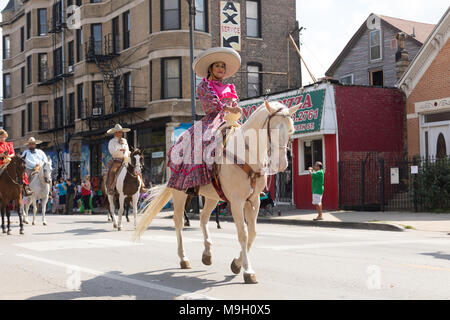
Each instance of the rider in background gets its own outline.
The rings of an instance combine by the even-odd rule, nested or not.
[[[22,157],[26,156],[25,163],[26,161],[26,174],[31,177],[36,173],[37,173],[47,160],[47,156],[41,149],[37,149],[36,146],[42,142],[38,140],[37,141],[34,137],[30,137],[28,141],[25,145],[28,146],[28,150],[26,150],[22,153]]]
[[[14,147],[12,142],[6,142],[7,137],[8,139],[8,135],[5,130],[1,129],[0,132],[0,168],[4,167],[3,166],[8,164],[15,155]],[[32,192],[29,187],[29,183],[27,173],[25,173],[23,177],[24,191],[24,196],[28,196],[32,195]]]

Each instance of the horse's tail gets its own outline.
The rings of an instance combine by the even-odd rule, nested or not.
[[[147,203],[141,211],[143,215],[139,223],[133,236],[133,241],[138,240],[146,230],[156,216],[171,199],[172,198],[172,194],[169,188],[168,189],[166,185],[162,185],[151,188],[145,201]]]

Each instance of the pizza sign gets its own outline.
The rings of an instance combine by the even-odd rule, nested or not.
[[[240,4],[235,2],[229,1],[220,1],[220,30],[221,46],[235,49],[237,51],[241,51],[241,29]]]

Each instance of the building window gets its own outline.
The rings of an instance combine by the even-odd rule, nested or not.
[[[163,58],[162,61],[162,99],[181,98],[181,58]]]
[[[308,141],[303,141],[303,157],[298,157],[303,160],[303,164],[299,166],[300,170],[301,170],[300,173],[307,171],[309,167],[313,167],[313,164],[319,161],[323,163],[323,150],[322,139],[318,140]]]
[[[94,55],[102,55],[102,24],[92,24],[91,27],[91,41],[92,41],[90,50],[93,50]]]
[[[38,35],[41,36],[46,36],[47,34],[47,11],[44,7],[43,9],[38,9]]]
[[[450,121],[450,111],[446,112],[436,113],[424,115],[424,123],[431,123],[445,121]]]
[[[99,115],[103,114],[103,105],[104,101],[103,92],[103,82],[101,81],[94,81],[96,82],[92,82],[92,97],[93,115]]]
[[[74,125],[75,117],[75,95],[74,93],[70,93],[68,97],[69,99],[69,104],[68,121],[68,125]]]
[[[100,3],[103,1],[99,0],[92,0],[89,2],[94,3]]]
[[[64,98],[60,97],[54,100],[54,128],[57,129],[62,128],[64,124],[63,117],[63,99]]]
[[[48,121],[49,117],[48,112],[48,101],[40,101],[39,104],[39,130],[44,130],[48,129]]]
[[[119,33],[120,35],[119,26],[119,17],[115,17],[112,22],[112,33],[113,49],[113,53],[116,54],[119,52],[120,52],[120,42]]]
[[[25,67],[22,67],[21,70],[21,93],[24,93],[25,91]]]
[[[248,97],[254,97],[261,96],[262,94],[262,79],[261,68],[262,70],[261,64],[255,63],[249,63],[247,66],[248,88]]]
[[[68,44],[68,66],[73,66],[74,64],[74,41],[70,41]]]
[[[196,11],[195,18],[195,30],[201,31],[208,32],[208,17],[207,4],[207,0],[195,0],[195,7]]]
[[[3,75],[3,90],[4,98],[11,98],[11,77],[9,73]]]
[[[48,77],[48,58],[47,53],[39,53],[38,56],[39,62],[38,69],[38,77],[39,77],[38,81],[41,82],[47,81]]]
[[[21,113],[21,135],[22,137],[25,136],[26,128],[25,130],[26,120],[26,114],[25,110],[22,110]]]
[[[20,39],[21,43],[20,41],[21,51],[19,52],[23,52],[24,51],[25,41],[24,27],[21,27],[20,30]]]
[[[28,103],[27,107],[28,119],[28,132],[31,132],[33,129],[33,122],[32,107],[32,103]]]
[[[53,25],[53,30],[55,30],[61,26],[62,10],[60,1],[59,1],[53,4],[53,10],[52,12],[53,16],[52,27]]]
[[[55,50],[53,54],[54,68],[54,75],[55,77],[60,75],[63,73],[62,58],[62,48],[59,48]]]
[[[340,82],[343,84],[351,85],[354,84],[354,75],[352,74],[348,75],[347,75],[340,78]]]
[[[261,31],[260,6],[260,2],[258,1],[246,1],[246,16],[247,32],[247,36],[250,37],[261,38]]]
[[[181,18],[180,11],[180,0],[161,0],[161,19],[162,23],[161,30],[176,30],[180,29],[180,22]]]
[[[29,55],[27,58],[27,83],[29,86],[32,82],[32,55]]]
[[[384,79],[383,70],[373,70],[375,71],[370,71],[370,85],[374,86],[378,86],[382,87],[384,84]]]
[[[125,76],[123,78],[124,84],[123,88],[124,92],[124,107],[127,108],[131,107],[132,106],[131,103],[132,103],[131,98],[132,92],[131,73],[129,72],[123,75]]]
[[[3,59],[9,59],[10,57],[10,37],[9,35],[5,35],[3,38]]]
[[[4,115],[3,118],[3,127],[5,131],[10,132],[11,132],[12,126],[12,120],[11,115]]]
[[[83,37],[82,28],[76,30],[76,39],[77,43],[76,50],[77,62],[79,62],[83,59],[82,52],[82,47]]]
[[[381,59],[381,30],[375,30],[370,32],[370,60],[372,61]]]
[[[26,23],[27,33],[26,38],[29,39],[30,39],[31,35],[31,12],[28,12],[26,16]]]
[[[83,85],[82,83],[77,85],[77,103],[78,119],[82,119],[83,117],[83,110],[84,92]]]
[[[130,31],[131,27],[130,22],[130,11],[128,11],[123,14],[123,48],[124,50],[130,47]]]

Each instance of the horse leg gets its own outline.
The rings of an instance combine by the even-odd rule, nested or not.
[[[46,226],[47,224],[45,219],[46,209],[48,201],[48,196],[42,199],[42,217],[43,225]]]
[[[30,202],[31,203],[32,201],[33,209],[33,218],[32,225],[35,225],[35,221],[37,212],[37,199],[33,198]]]
[[[24,234],[23,217],[23,212],[24,208],[23,199],[17,199],[16,201],[18,204],[18,211],[19,221],[20,231],[19,231],[22,236]]]
[[[7,205],[3,201],[1,208],[2,226],[1,224],[2,232],[5,233],[6,233],[5,224],[5,220],[4,222],[5,216],[5,209]]]
[[[11,235],[10,220],[10,210],[8,206],[6,210],[7,220],[7,235]]]
[[[124,210],[124,206],[125,198],[126,196],[122,193],[120,193],[119,196],[119,202],[118,219],[118,231],[121,231],[122,229],[122,218]]]
[[[245,218],[247,223],[248,229],[248,242],[247,251],[249,251],[256,237],[256,226],[259,209],[260,205],[259,198],[255,199],[253,199],[253,204],[256,204],[255,205],[254,209],[253,206],[248,202],[246,202],[244,209]]]
[[[128,197],[125,202],[126,210],[125,208],[126,218],[127,222],[130,222],[129,215],[130,204],[130,200]]]
[[[116,228],[118,227],[116,218],[115,213],[114,196],[115,195],[109,195],[108,193],[109,208],[111,209],[109,209],[112,219],[113,223],[113,227]]]
[[[252,268],[248,256],[248,232],[247,227],[244,220],[244,202],[235,200],[231,204],[231,208],[234,221],[237,229],[238,235],[238,239],[241,246],[240,258],[234,259],[231,267],[234,274],[239,270],[241,266],[238,262],[242,262],[242,266],[244,269],[244,279],[245,283],[250,284],[257,283],[255,273]]]
[[[136,230],[137,222],[137,210],[139,198],[139,192],[137,192],[137,193],[133,195],[132,200],[132,204],[134,220],[134,226]]]
[[[212,258],[211,249],[212,243],[209,232],[208,228],[208,224],[212,211],[219,201],[211,199],[206,199],[202,210],[200,214],[200,223],[204,238],[204,244],[205,248],[202,256],[202,260],[203,264],[208,265],[212,265]]]
[[[180,265],[182,269],[191,269],[191,265],[189,259],[185,256],[182,239],[183,219],[183,214],[184,208],[186,201],[187,195],[183,192],[175,190],[173,192],[173,196],[174,214],[173,218],[176,230],[177,239],[178,247],[178,255],[180,259]]]
[[[29,196],[27,199],[27,202],[24,208],[24,222],[25,224],[29,224],[28,217],[28,212],[31,205],[30,198]]]
[[[220,212],[220,208],[221,207],[217,206],[216,211],[216,219],[217,229],[221,229],[220,223],[219,220]]]

